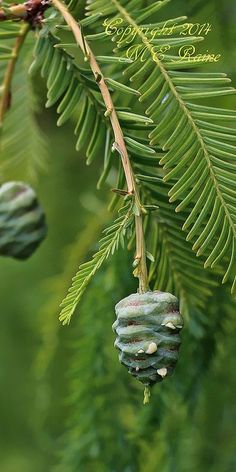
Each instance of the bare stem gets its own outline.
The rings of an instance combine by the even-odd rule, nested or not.
[[[12,80],[15,67],[18,56],[27,34],[29,30],[29,24],[24,24],[21,29],[19,35],[16,40],[14,47],[12,51],[12,57],[9,62],[7,66],[3,81],[1,88],[2,88],[2,94],[0,100],[0,129],[3,123],[4,116],[9,107],[10,102],[11,88]]]
[[[114,135],[115,142],[113,146],[120,154],[125,175],[129,194],[134,196],[136,208],[135,222],[136,232],[136,254],[135,259],[137,262],[135,273],[139,279],[139,291],[143,293],[148,290],[148,280],[146,260],[146,253],[143,226],[143,211],[135,179],[128,155],[123,134],[115,108],[108,88],[103,76],[102,72],[90,47],[86,40],[83,36],[79,25],[70,13],[65,5],[59,0],[52,0],[52,3],[56,9],[60,12],[73,34],[77,43],[81,49],[90,65],[93,74],[101,92],[106,109],[106,115],[110,120]]]
[[[39,13],[43,13],[50,5],[50,0],[28,0],[28,1],[8,7],[7,10],[0,7],[0,22],[5,21],[11,19],[16,19],[29,21],[31,17],[31,19]]]
[[[22,3],[24,4],[19,4],[9,7],[7,13],[4,9],[0,8],[0,21],[9,20],[7,19],[16,18],[22,18],[26,15],[27,11],[26,4]]]

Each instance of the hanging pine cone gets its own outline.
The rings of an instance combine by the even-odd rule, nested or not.
[[[41,207],[38,202],[35,192],[31,187],[21,182],[8,182],[0,186],[0,255],[7,256],[19,259],[26,259],[32,254],[45,237],[46,233],[45,215]]]
[[[120,301],[115,308],[117,319],[113,325],[113,329],[117,335],[115,346],[120,351],[119,356],[120,362],[128,368],[129,372],[146,386],[150,386],[161,381],[167,376],[171,375],[178,359],[178,353],[181,342],[179,332],[183,326],[183,319],[179,312],[179,308],[178,299],[173,294],[157,291],[152,292],[150,291],[143,294],[133,294]]]

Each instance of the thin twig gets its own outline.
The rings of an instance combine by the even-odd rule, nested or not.
[[[59,0],[52,0],[52,3],[56,9],[60,12],[73,34],[77,43],[81,49],[91,67],[92,72],[101,92],[106,109],[106,116],[109,117],[114,134],[115,141],[114,146],[118,151],[120,155],[126,179],[128,191],[129,195],[134,195],[136,207],[136,213],[135,217],[136,227],[136,254],[135,258],[137,265],[135,272],[139,279],[139,291],[142,293],[148,290],[148,280],[146,260],[146,253],[143,226],[143,211],[135,179],[128,155],[122,130],[119,121],[110,93],[103,76],[102,72],[90,47],[86,40],[82,34],[80,25],[76,21],[70,13],[65,5]]]
[[[46,1],[46,0],[29,0],[25,2],[20,4],[16,4],[7,8],[7,10],[3,8],[0,8],[0,22],[5,21],[11,19],[29,20],[29,17],[33,15],[37,15],[37,13],[41,12],[43,13],[50,5],[50,0]]]
[[[12,57],[9,62],[7,66],[2,85],[1,86],[2,90],[2,94],[0,100],[0,129],[3,123],[4,116],[9,107],[10,102],[11,88],[12,80],[15,67],[18,56],[21,48],[23,44],[30,27],[28,24],[24,24],[21,29],[19,35],[16,40],[15,44],[12,51]]]
[[[7,13],[5,9],[0,8],[0,21],[9,20],[7,19],[16,18],[24,18],[27,12],[27,8],[25,3],[21,4],[19,4],[8,7]]]

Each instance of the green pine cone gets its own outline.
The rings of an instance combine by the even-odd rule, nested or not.
[[[115,308],[117,319],[113,325],[113,330],[117,333],[117,338],[115,344],[119,351],[119,359],[121,363],[127,367],[129,372],[146,386],[150,386],[161,381],[167,376],[171,375],[178,359],[178,352],[180,347],[181,341],[179,333],[183,325],[183,319],[179,312],[179,307],[178,300],[173,294],[157,291],[152,292],[150,291],[143,294],[133,294],[120,301]]]
[[[8,182],[0,186],[0,255],[7,256],[19,259],[26,259],[32,254],[45,237],[47,231],[44,212],[39,204],[34,190],[29,186],[21,182]]]

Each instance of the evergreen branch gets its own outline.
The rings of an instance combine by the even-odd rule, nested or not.
[[[65,5],[59,0],[53,0],[52,2],[56,9],[59,10],[74,36],[76,41],[89,63],[95,79],[101,92],[106,108],[106,113],[110,120],[114,132],[115,142],[117,143],[119,152],[121,157],[127,182],[128,190],[129,194],[134,194],[135,186],[133,175],[128,156],[122,132],[115,108],[114,107],[112,99],[101,70],[91,49],[83,35],[79,25],[70,13]]]
[[[34,53],[35,58],[30,68],[30,74],[35,75],[41,69],[41,76],[46,79],[47,93],[46,109],[58,103],[57,111],[60,115],[56,125],[62,126],[67,120],[76,118],[75,135],[77,135],[76,150],[85,149],[88,165],[102,153],[104,153],[106,131],[110,128],[110,124],[104,115],[104,104],[98,99],[97,86],[95,82],[91,79],[91,73],[89,69],[84,69],[77,65],[75,58],[65,50],[52,33],[47,32],[45,36],[41,35],[38,39]]]
[[[28,74],[28,68],[32,53],[33,45],[33,39],[28,35],[19,61],[17,62],[12,83],[12,92],[14,99],[13,105],[5,115],[2,130],[2,134],[0,140],[0,171],[5,179],[30,180],[35,182],[40,171],[45,170],[48,157],[48,144],[47,139],[38,122],[37,115],[39,111],[38,98],[36,95],[32,82]]]
[[[23,45],[29,30],[29,25],[25,23],[22,27],[16,40],[14,47],[12,51],[12,57],[9,62],[6,70],[1,88],[2,92],[0,103],[0,130],[3,123],[4,116],[10,105],[11,91],[11,85],[16,63],[21,49]]]
[[[120,209],[118,218],[114,221],[112,225],[102,232],[106,235],[99,241],[99,248],[98,252],[94,254],[93,258],[89,262],[82,264],[79,268],[79,270],[73,279],[72,287],[70,288],[66,297],[61,304],[62,309],[59,318],[63,325],[69,324],[72,316],[87,286],[95,274],[108,257],[114,253],[118,248],[119,244],[122,243],[128,227],[132,224],[133,218],[133,204],[128,203],[121,209]]]
[[[89,45],[83,35],[80,26],[73,17],[66,6],[59,0],[51,0],[54,7],[59,11],[72,32],[76,41],[90,65],[92,72],[101,92],[106,108],[106,116],[109,117],[114,134],[115,142],[112,146],[119,152],[121,159],[126,179],[129,194],[134,195],[136,208],[135,222],[136,230],[136,254],[135,259],[137,263],[136,274],[139,279],[139,288],[140,292],[145,292],[148,288],[148,281],[146,261],[146,253],[143,229],[143,209],[140,200],[139,194],[130,162],[123,134],[117,114],[116,110],[113,103],[112,98],[101,70],[93,53]]]
[[[155,260],[151,262],[150,269],[150,279],[155,289],[173,293],[179,298],[181,311],[188,319],[193,307],[198,308],[203,311],[206,305],[207,300],[212,296],[212,289],[219,284],[219,270],[211,271],[205,270],[201,259],[195,257],[191,249],[191,244],[187,242],[181,228],[185,220],[185,215],[175,213],[168,201],[168,190],[170,186],[166,184],[159,177],[159,183],[158,188],[150,183],[143,183],[145,191],[149,193],[149,202],[152,198],[158,205],[158,210],[145,231],[146,235],[150,240],[147,244],[150,248],[151,253],[155,254]],[[142,180],[142,176],[137,177]]]
[[[17,24],[10,21],[1,26],[0,37],[5,35],[10,42],[6,49],[9,51],[8,57],[0,56],[0,80],[1,86],[0,109],[0,153],[1,159],[0,170],[2,175],[6,178],[14,179],[15,178],[36,180],[38,170],[44,169],[47,156],[45,138],[37,122],[35,115],[37,108],[36,98],[27,71],[30,57],[32,53],[33,40],[28,33],[30,29],[30,25],[26,23],[22,24]],[[12,95],[14,96],[14,106],[11,107]],[[4,61],[8,61],[6,65]]]
[[[145,61],[136,60],[127,70],[141,94],[140,101],[150,101],[146,113],[153,120],[155,127],[149,136],[151,145],[160,143],[166,154],[160,161],[167,173],[164,178],[165,183],[171,179],[174,183],[169,193],[170,202],[181,200],[176,209],[177,212],[187,208],[190,213],[182,229],[188,231],[187,239],[193,241],[193,250],[199,255],[206,254],[205,267],[213,267],[227,255],[229,260],[222,283],[233,279],[232,294],[236,289],[235,265],[236,247],[236,222],[235,186],[232,174],[236,172],[235,160],[236,146],[227,142],[235,142],[233,129],[223,126],[212,124],[211,121],[236,121],[235,111],[194,104],[188,100],[235,94],[235,88],[223,86],[231,80],[224,74],[186,72],[186,69],[199,66],[200,62],[194,62],[183,60],[177,55],[164,54],[162,59],[158,53],[153,54],[153,47],[163,44],[163,38],[154,39],[150,34],[144,34],[141,22],[152,14],[152,6],[140,11],[135,11],[135,7],[139,7],[138,2],[134,0],[131,7],[130,2],[114,0],[105,0],[104,5],[103,16],[108,12],[113,15],[119,13],[135,34],[139,46],[145,49]],[[100,3],[90,1],[87,8],[93,15],[101,9]],[[119,48],[127,49],[128,40],[126,36],[123,42],[118,43]],[[178,38],[171,38],[173,47],[177,47],[180,43]],[[156,4],[157,9],[164,6],[168,0]],[[154,25],[148,24],[149,32]],[[198,41],[200,37],[194,38],[190,41]]]

